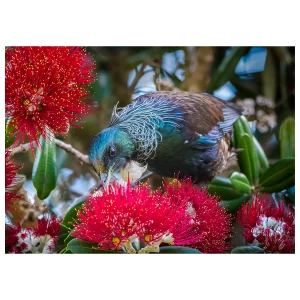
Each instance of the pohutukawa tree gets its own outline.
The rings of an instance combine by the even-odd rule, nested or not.
[[[79,123],[90,110],[84,99],[91,95],[90,88],[96,78],[94,58],[82,47],[7,47],[5,54],[5,100],[6,134],[12,141],[5,146],[5,201],[6,225],[5,252],[11,253],[161,253],[295,253],[295,205],[287,204],[288,197],[295,184],[294,118],[288,117],[281,125],[279,134],[281,158],[271,165],[259,143],[253,135],[247,120],[240,107],[228,101],[223,101],[211,95],[188,92],[181,90],[159,91],[140,96],[123,108],[114,108],[109,126],[96,135],[90,146],[89,157],[60,139],[68,135],[71,126],[82,127]],[[80,197],[59,217],[47,205],[33,222],[15,221],[12,216],[15,211],[21,211],[20,199],[33,209],[19,173],[22,165],[16,164],[13,155],[28,150],[34,161],[32,171],[32,182],[36,190],[35,200],[45,200],[57,186],[56,146],[61,148],[87,166],[98,182],[89,192]],[[208,88],[211,94],[235,76],[225,79],[224,65],[232,64],[232,71],[245,54],[246,48],[236,46],[219,67]],[[157,189],[150,182],[142,183],[141,177],[146,168],[165,177]],[[238,222],[242,227],[240,245],[232,250],[231,239],[235,233],[232,227]],[[133,83],[137,84],[144,73],[146,64],[151,64],[147,58],[140,69],[136,68]],[[220,173],[234,165],[229,178],[221,177]],[[155,69],[154,83],[158,80],[156,63],[151,66]]]

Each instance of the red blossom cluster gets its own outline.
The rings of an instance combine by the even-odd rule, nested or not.
[[[194,214],[194,228],[198,236],[198,241],[195,243],[188,246],[199,249],[202,253],[223,253],[229,250],[228,238],[231,237],[232,226],[231,228],[232,215],[226,213],[225,207],[220,208],[219,199],[218,197],[209,195],[207,189],[198,187],[193,184],[191,180],[187,179],[175,184],[165,184],[166,195],[174,201],[172,202],[179,203],[186,202],[188,205],[190,213]]]
[[[51,134],[66,134],[69,130],[70,125],[75,125],[74,123],[80,120],[80,116],[87,112],[86,106],[81,102],[82,98],[88,95],[86,85],[94,81],[94,77],[92,74],[94,64],[84,49],[77,47],[11,47],[6,50],[5,65],[5,102],[6,116],[11,120],[8,125],[14,128],[12,133],[17,133],[15,145],[24,141],[26,135],[32,146],[33,141],[38,142],[40,133],[45,139]]]
[[[9,209],[13,201],[21,198],[17,191],[15,190],[18,185],[19,181],[19,179],[17,175],[17,171],[18,171],[20,167],[15,165],[11,159],[9,150],[6,150],[5,153],[5,210]]]
[[[275,202],[266,195],[262,197],[255,195],[250,203],[248,202],[241,207],[237,214],[237,220],[244,228],[243,235],[247,243],[252,244],[259,244],[264,248],[265,252],[278,253],[293,253],[295,248],[295,214],[290,205],[286,209],[283,201],[279,201],[277,207]]]
[[[59,220],[53,216],[50,220],[44,217],[39,219],[37,224],[32,228],[22,228],[20,224],[18,224],[15,226],[7,226],[6,230],[5,243],[6,253],[42,253],[46,254],[50,253],[54,253],[57,241],[60,228]]]
[[[196,248],[205,253],[216,253],[225,252],[228,248],[226,240],[230,235],[231,229],[230,225],[231,217],[225,213],[224,209],[220,207],[216,197],[209,196],[206,190],[201,190],[193,185],[191,180],[186,180],[179,184],[171,185],[165,182],[165,194],[159,190],[152,192],[148,185],[139,185],[132,189],[128,186],[122,186],[115,184],[100,193],[90,195],[82,209],[78,211],[78,221],[75,226],[72,236],[90,242],[98,243],[98,249],[123,249],[129,253],[137,253],[133,245],[137,241],[144,243],[145,247],[139,250],[139,253],[158,252],[160,244],[182,245]]]
[[[8,122],[7,127],[11,127],[11,135],[17,133],[13,146],[23,142],[27,136],[32,150],[34,141],[39,144],[39,136],[41,135],[46,139],[51,135],[56,134],[67,134],[71,125],[80,120],[80,115],[87,113],[87,107],[81,100],[89,94],[85,86],[94,81],[94,76],[92,73],[94,67],[94,63],[83,48],[79,47],[11,47],[6,49],[5,58],[5,111]],[[18,181],[17,173],[18,168],[12,163],[9,154],[11,152],[7,149],[5,153],[5,187],[6,191],[5,200],[5,204],[6,210],[10,209],[10,205],[12,201],[20,198],[19,194],[15,191]]]

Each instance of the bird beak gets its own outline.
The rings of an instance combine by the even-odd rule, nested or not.
[[[104,187],[107,188],[110,182],[111,178],[113,174],[113,168],[111,167],[109,167],[106,178],[104,183]]]
[[[103,184],[104,183],[106,182],[107,174],[105,173],[101,173],[99,174],[100,180]]]

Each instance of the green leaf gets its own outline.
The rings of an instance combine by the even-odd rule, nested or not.
[[[244,174],[237,172],[233,172],[230,178],[230,180],[232,184],[238,191],[242,193],[249,194],[251,193],[251,188],[250,183],[246,176]]]
[[[230,252],[233,254],[259,254],[264,253],[264,250],[261,248],[257,246],[240,246],[235,248]]]
[[[234,147],[242,150],[238,154],[238,160],[241,172],[245,174],[248,179],[253,186],[257,183],[259,175],[259,166],[258,155],[256,149],[254,145],[253,136],[247,120],[243,115],[234,123]]]
[[[230,52],[223,60],[219,66],[211,80],[210,85],[208,90],[210,93],[219,88],[223,85],[230,80],[235,73],[235,69],[237,64],[240,60],[243,55],[249,50],[249,47],[234,47]]]
[[[261,192],[272,193],[279,192],[284,190],[291,186],[295,185],[295,175],[293,175],[288,178],[277,184],[270,186],[261,186],[260,189]]]
[[[68,229],[68,234],[65,238],[63,243],[67,244],[74,238],[71,234],[72,229],[73,231],[74,226],[74,222],[78,219],[77,216],[77,211],[81,208],[85,201],[82,201],[78,203],[70,208],[66,214],[63,220],[62,225]]]
[[[160,252],[154,254],[180,254],[178,253],[185,254],[199,254],[203,253],[198,250],[193,248],[184,247],[180,246],[163,246],[165,247],[160,247]]]
[[[56,161],[56,147],[55,142],[51,139],[46,141],[40,136],[40,143],[42,148],[37,148],[36,154],[36,158],[34,162],[32,173],[32,180],[33,184],[37,191],[37,196],[42,200],[47,198],[56,185],[57,174]]]
[[[239,146],[242,150],[242,151],[238,153],[238,160],[241,171],[245,174],[250,181],[252,185],[255,185],[257,181],[259,172],[258,171],[258,160],[252,137],[247,134],[242,134],[240,137],[240,142]]]
[[[209,194],[218,196],[223,200],[229,200],[238,198],[242,196],[242,193],[238,192],[231,182],[230,179],[218,176],[208,185],[208,190]]]
[[[269,163],[265,153],[258,141],[255,137],[256,136],[252,136],[253,138],[254,145],[257,153],[259,165],[259,172],[260,176],[269,166]]]
[[[58,235],[58,241],[56,247],[58,248],[58,252],[59,251],[65,247],[66,245],[65,240],[68,236],[70,232],[69,228],[66,227],[62,224],[60,224],[60,231]]]
[[[70,208],[66,214],[63,220],[62,224],[68,228],[71,229],[73,229],[74,225],[74,221],[77,220],[77,212],[82,206],[85,202],[86,201],[82,201],[78,203]]]
[[[68,249],[61,254],[74,254]]]
[[[295,119],[291,117],[289,117],[285,119],[281,125],[280,130],[279,136],[280,142],[280,149],[281,157],[284,158],[295,157]]]
[[[277,75],[278,77],[277,71],[276,62],[270,49],[267,49],[267,55],[266,60],[265,67],[262,73],[261,72],[262,80],[262,87],[263,95],[268,98],[273,100],[273,102],[276,98],[277,88]]]
[[[236,199],[225,201],[220,202],[220,206],[223,207],[225,207],[227,212],[229,213],[233,213],[237,211],[243,203],[244,203],[250,200],[251,199],[251,195],[245,195],[241,197]]]
[[[279,192],[295,185],[295,158],[285,158],[278,161],[269,167],[261,176],[259,183],[260,191],[262,192],[266,192],[270,193],[275,192]]]
[[[250,136],[252,136],[252,132],[248,122],[245,116],[241,116],[234,124],[236,128],[234,130],[235,136],[241,135],[241,134],[245,133],[249,135]]]
[[[15,139],[15,134],[13,134],[11,133],[15,130],[15,126],[12,125],[10,119],[5,118],[5,148],[7,148],[11,146],[14,143]]]
[[[98,247],[98,244],[96,243],[92,243],[86,242],[82,240],[78,239],[73,239],[68,243],[67,247],[72,253],[77,254],[91,253],[92,254],[127,254],[123,251],[117,251],[101,250],[97,250],[93,248]]]

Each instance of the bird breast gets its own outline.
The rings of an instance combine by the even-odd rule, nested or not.
[[[122,170],[121,168],[120,174],[121,178],[126,182],[128,182],[128,177],[131,183],[135,181],[142,176],[142,174],[146,171],[147,167],[147,165],[143,166],[132,160],[128,162]]]

